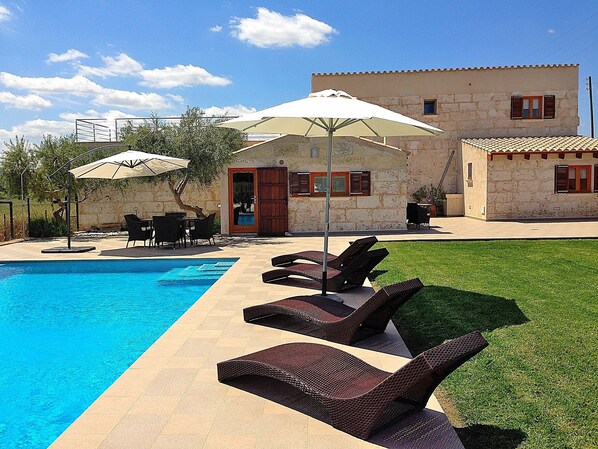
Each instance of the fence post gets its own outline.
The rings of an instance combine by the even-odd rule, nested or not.
[[[79,219],[79,205],[78,196],[76,193],[75,197],[76,215],[76,228],[78,232],[80,230]]]
[[[31,198],[27,197],[27,207],[28,223],[27,232],[27,236],[29,235],[29,231],[31,226],[31,218],[30,203],[30,199]]]

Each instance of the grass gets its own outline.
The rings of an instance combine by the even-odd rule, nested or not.
[[[543,240],[537,241],[441,242],[406,242],[384,243],[390,254],[374,271],[376,285],[383,285],[418,276],[426,287],[397,312],[394,321],[414,355],[451,338],[480,329],[489,342],[489,347],[446,379],[441,386],[439,395],[466,448],[589,448],[598,446],[598,240]]]
[[[18,198],[0,198],[2,201],[13,201],[13,218],[15,238],[22,238],[23,234],[23,222],[22,217],[24,217],[25,227],[27,226],[27,204],[26,200],[22,201]],[[0,241],[10,240],[10,224],[9,205],[5,204],[0,204]],[[31,219],[35,218],[52,217],[52,207],[50,203],[42,203],[32,200],[30,202]]]

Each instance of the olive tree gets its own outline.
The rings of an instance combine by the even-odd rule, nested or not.
[[[5,151],[0,154],[0,174],[1,172],[0,182],[2,189],[9,195],[17,195],[21,193],[21,179],[29,179],[30,175],[34,168],[34,157],[32,145],[23,137],[16,136],[14,142],[11,138],[9,142],[5,142]],[[27,187],[24,183],[24,191],[27,192]]]
[[[241,149],[243,144],[243,135],[235,130],[215,127],[216,123],[213,119],[205,117],[204,113],[198,108],[188,108],[177,123],[171,123],[153,117],[140,126],[135,126],[129,122],[121,131],[121,140],[136,150],[187,159],[191,160],[187,169],[170,172],[147,179],[148,182],[160,182],[165,180],[176,202],[182,210],[191,211],[199,217],[204,216],[203,209],[200,205],[185,204],[182,199],[182,195],[187,185],[194,182],[206,186],[212,183],[232,161],[234,151]]]

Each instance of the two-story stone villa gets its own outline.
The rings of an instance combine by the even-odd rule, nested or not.
[[[335,138],[333,164],[333,195],[331,203],[331,231],[367,231],[405,229],[406,206],[415,190],[426,185],[442,186],[449,196],[449,214],[488,219],[512,219],[598,217],[598,139],[577,136],[578,119],[578,65],[552,65],[384,72],[312,74],[312,90],[337,89],[445,130],[441,136],[391,138],[381,141],[353,138]],[[242,149],[224,177],[208,189],[190,188],[185,202],[202,205],[207,212],[220,211],[223,234],[256,233],[263,235],[318,231],[322,230],[323,194],[321,190],[325,166],[326,139],[309,139],[293,136],[283,136]],[[134,211],[147,216],[175,208],[165,187],[163,192],[138,192],[134,198],[125,198],[116,193],[110,195],[111,206],[103,207],[100,201],[81,206],[81,223],[87,227],[99,223],[121,221],[123,215]]]

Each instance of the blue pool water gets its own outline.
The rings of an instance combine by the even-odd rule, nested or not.
[[[0,263],[0,448],[45,449],[57,437],[234,263],[234,259],[178,259],[174,260],[142,260]]]

